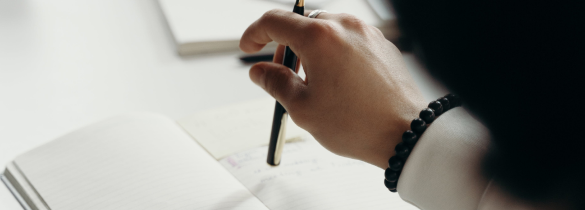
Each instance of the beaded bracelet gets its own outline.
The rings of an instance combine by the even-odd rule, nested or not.
[[[420,113],[418,118],[414,119],[410,124],[411,129],[404,132],[402,136],[402,141],[395,148],[396,155],[390,158],[388,162],[389,166],[385,171],[384,185],[392,192],[397,192],[397,184],[404,165],[407,159],[419,138],[426,129],[436,118],[450,109],[461,105],[461,101],[459,97],[453,94],[447,94],[447,95],[429,103],[428,108],[423,109]]]

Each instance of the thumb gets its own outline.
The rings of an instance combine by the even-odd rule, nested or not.
[[[249,72],[251,80],[266,91],[286,108],[288,109],[292,104],[296,102],[305,91],[306,85],[300,76],[299,76],[286,66],[280,64],[269,62],[261,62],[254,65]]]

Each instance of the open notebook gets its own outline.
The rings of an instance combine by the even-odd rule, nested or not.
[[[27,209],[79,210],[130,209],[254,209],[417,209],[388,191],[382,183],[383,170],[362,162],[334,155],[326,150],[302,130],[293,127],[287,137],[293,141],[286,144],[281,165],[275,168],[265,164],[267,147],[261,145],[267,142],[272,109],[273,101],[267,99],[226,107],[197,114],[177,122],[156,114],[130,114],[117,117],[82,128],[19,156],[6,167],[3,180]]]

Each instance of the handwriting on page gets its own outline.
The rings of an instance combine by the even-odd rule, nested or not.
[[[383,170],[363,162],[334,155],[326,150],[313,140],[306,141],[286,144],[281,165],[276,167],[271,167],[265,163],[267,148],[262,147],[231,155],[221,160],[222,165],[229,171],[267,206],[271,209],[417,209],[403,201],[395,194],[390,193],[383,185]]]

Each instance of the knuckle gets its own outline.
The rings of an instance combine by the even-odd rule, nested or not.
[[[267,21],[271,21],[277,18],[282,15],[283,11],[284,10],[277,9],[273,9],[264,13],[259,20],[260,20],[261,23],[266,23]]]
[[[332,23],[328,21],[316,21],[309,23],[306,27],[307,35],[311,36],[306,40],[312,40],[317,42],[320,43],[323,41],[327,40],[337,35],[337,31],[336,26]]]
[[[378,28],[376,27],[369,27],[371,32],[375,35],[377,36],[385,39],[383,32]]]
[[[384,41],[388,47],[389,51],[392,55],[401,55],[401,52],[395,44],[387,40],[384,40]]]
[[[340,14],[340,22],[343,26],[356,31],[365,33],[369,31],[371,27],[362,20],[353,15],[347,14]]]
[[[343,13],[345,14],[340,14],[340,21],[343,25],[350,26],[361,26],[366,25],[364,21],[360,19],[353,15],[347,14]]]

